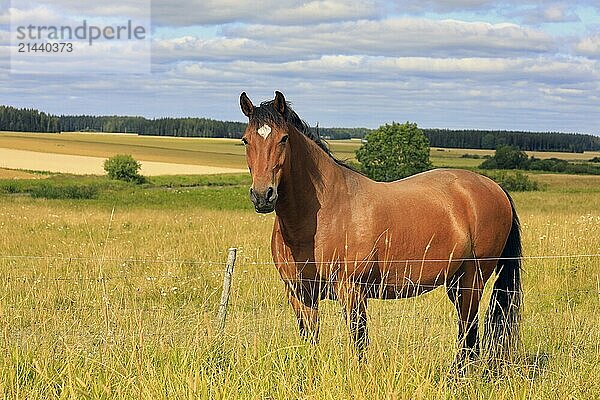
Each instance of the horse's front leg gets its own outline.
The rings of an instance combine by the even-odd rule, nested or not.
[[[359,284],[347,282],[337,284],[337,296],[342,306],[347,323],[354,343],[357,351],[359,361],[364,360],[365,353],[368,343],[367,320],[367,297]]]
[[[311,289],[301,285],[288,284],[287,289],[288,297],[297,319],[301,336],[312,344],[316,344],[318,340],[319,329],[318,310],[319,297]]]

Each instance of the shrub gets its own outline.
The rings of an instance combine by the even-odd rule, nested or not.
[[[600,166],[595,165],[585,164],[568,163],[564,172],[571,174],[581,174],[600,175]]]
[[[496,150],[494,157],[485,160],[479,167],[483,169],[517,169],[543,171],[573,174],[583,174],[600,175],[600,166],[592,164],[571,163],[566,160],[555,158],[541,159],[534,157],[527,158],[525,153],[517,149],[507,146],[503,146]]]
[[[358,162],[353,160],[344,160],[344,164],[345,164],[352,169],[361,173],[364,173],[363,165]]]
[[[506,190],[510,192],[533,191],[540,190],[540,186],[538,182],[532,180],[526,175],[519,171],[514,172],[516,173],[500,172],[493,174],[485,174],[496,182],[502,187]]]
[[[116,155],[104,161],[104,169],[109,177],[109,178],[119,180],[130,182],[139,183],[145,182],[145,178],[138,173],[142,165],[130,155]]]
[[[46,182],[34,186],[29,189],[31,196],[35,198],[58,199],[90,199],[97,198],[99,194],[99,190],[96,186],[86,185],[67,185],[63,186],[59,185],[55,185]]]
[[[567,169],[569,164],[566,160],[562,160],[557,158],[541,159],[535,157],[531,157],[527,164],[527,169],[531,170],[535,170],[555,172],[565,172]]]
[[[510,146],[501,146],[497,148],[493,157],[485,160],[479,167],[483,169],[517,169],[521,168],[526,169],[526,165],[528,162],[528,157],[525,152]]]
[[[594,158],[590,159],[590,162],[596,163],[600,163],[600,157],[592,157]]]
[[[18,181],[4,181],[0,183],[0,191],[4,193],[11,194],[15,194],[20,192],[20,185],[16,182]]]
[[[407,122],[403,124],[395,123],[383,125],[376,130],[367,134],[365,143],[356,152],[357,159],[362,165],[362,171],[372,179],[380,181],[391,181],[403,178],[432,168],[429,158],[429,141],[422,131],[418,128],[416,124]]]

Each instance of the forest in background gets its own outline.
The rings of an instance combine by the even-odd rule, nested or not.
[[[116,116],[89,116],[85,115],[73,116],[56,116],[33,109],[20,109],[8,106],[0,106],[0,131],[41,132],[78,132],[135,133],[140,135],[157,136],[228,138],[240,138],[246,127],[245,123],[233,121],[222,121],[205,118],[165,118],[149,119],[142,117]],[[436,147],[479,149],[495,149],[500,146],[507,145],[528,151],[554,151],[569,152],[600,151],[600,137],[587,134],[548,132],[505,131],[499,130],[461,130],[424,128],[423,131],[428,138],[431,146]],[[372,130],[365,128],[335,128],[313,127],[323,138],[335,140],[339,139],[362,138]]]

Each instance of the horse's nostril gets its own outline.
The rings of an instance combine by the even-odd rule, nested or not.
[[[257,200],[256,193],[253,188],[250,188],[250,197],[252,201],[256,201]]]
[[[271,187],[270,186],[267,190],[266,195],[266,199],[269,203],[271,201],[274,193],[274,189]]]

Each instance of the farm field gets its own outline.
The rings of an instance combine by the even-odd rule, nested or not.
[[[488,398],[501,399],[526,398],[542,399],[595,398],[600,391],[600,259],[584,255],[600,254],[600,189],[593,177],[553,175],[545,191],[513,194],[523,225],[525,255],[582,255],[574,258],[527,259],[524,265],[525,293],[521,357],[498,377],[486,375],[484,365],[475,365],[467,376],[457,379],[451,371],[455,342],[455,313],[442,289],[414,299],[370,302],[369,318],[371,343],[365,366],[355,361],[337,302],[323,301],[321,343],[314,348],[302,342],[296,332],[295,321],[270,258],[269,244],[273,215],[255,215],[247,198],[248,176],[156,177],[165,188],[125,186],[90,200],[52,200],[0,193],[0,319],[2,359],[0,363],[0,393],[6,398],[40,399],[55,398],[295,398],[318,399],[359,398],[375,399]],[[225,338],[220,341],[215,322],[227,247],[239,247]]]
[[[49,134],[2,132],[0,136],[0,148],[69,155],[107,158],[116,154],[130,154],[137,160],[231,168],[246,168],[243,155],[244,149],[239,140],[225,139],[181,138],[144,137],[130,135],[73,133]]]
[[[84,175],[105,175],[103,164],[107,158],[76,155],[47,153],[23,150],[7,149],[0,148],[0,167],[9,167],[15,169],[22,169]],[[146,176],[186,174],[207,174],[240,173],[246,172],[246,169],[200,165],[147,161],[142,161],[140,173]]]
[[[153,137],[124,134],[101,134],[79,133],[48,134],[8,132],[0,132],[0,149],[8,149],[79,156],[107,158],[115,154],[126,153],[141,161],[197,165],[222,168],[246,169],[243,147],[238,139],[186,138]],[[491,150],[440,149],[431,148],[431,162],[438,167],[465,168],[476,168],[484,160],[460,157],[466,153],[481,156],[494,154]],[[360,140],[329,141],[332,150],[341,160],[355,160],[355,151],[360,147]],[[571,153],[532,152],[528,153],[542,159],[553,157],[582,162],[600,156],[600,152]],[[89,160],[89,163],[97,163],[97,160]],[[13,168],[26,168],[20,165]]]

